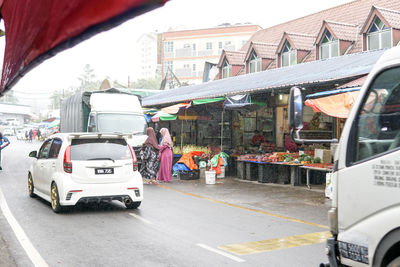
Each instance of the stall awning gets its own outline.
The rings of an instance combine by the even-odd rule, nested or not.
[[[343,85],[338,88],[338,89],[320,92],[313,94],[307,95],[305,105],[310,106],[314,112],[322,112],[329,116],[341,118],[347,118],[350,112],[351,108],[355,101],[361,88],[367,77],[366,75]]]
[[[122,1],[106,0],[79,0],[57,1],[33,0],[0,0],[1,16],[4,21],[6,43],[0,90],[1,94],[10,89],[24,74],[50,57],[85,40],[102,31],[108,30],[131,18],[151,10],[164,4],[168,0],[126,0]]]
[[[359,90],[352,90],[354,91],[345,92],[341,93],[333,94],[329,96],[311,99],[307,99],[305,102],[305,105],[310,106],[314,112],[322,112],[329,116],[340,118],[347,118],[350,112],[351,108],[355,101],[359,93]]]
[[[314,61],[281,68],[273,69],[260,72],[237,76],[196,85],[182,87],[164,91],[154,96],[145,97],[142,102],[144,106],[156,106],[198,99],[217,97],[258,92],[268,90],[288,89],[293,86],[298,86],[309,87],[317,85],[332,85],[337,82],[350,80],[369,73],[375,63],[385,50],[370,51],[346,55],[323,60]]]

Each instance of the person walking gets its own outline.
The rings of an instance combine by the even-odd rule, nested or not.
[[[2,135],[1,131],[0,134],[0,170],[2,170],[2,160],[1,153],[4,148],[10,144],[10,143],[7,137]]]
[[[42,138],[40,137],[42,137],[40,129],[38,129],[37,132],[37,140],[42,141]]]
[[[171,138],[171,137],[167,128],[162,128],[160,131],[162,138],[160,148],[160,167],[158,175],[158,180],[160,181],[169,182],[172,178],[172,163],[173,155],[172,151],[173,145]]]
[[[159,146],[156,137],[154,129],[150,127],[146,129],[147,138],[142,147],[140,151],[140,154],[142,161],[140,172],[145,181],[150,184],[157,184],[156,180],[155,180],[157,176],[158,166]]]
[[[29,141],[32,142],[33,136],[33,131],[34,130],[30,129],[29,134]]]

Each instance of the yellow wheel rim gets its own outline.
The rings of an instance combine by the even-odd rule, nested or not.
[[[58,205],[58,195],[56,186],[53,183],[51,190],[51,204],[53,209],[56,209]]]
[[[28,190],[31,195],[33,192],[33,183],[31,175],[28,175]]]

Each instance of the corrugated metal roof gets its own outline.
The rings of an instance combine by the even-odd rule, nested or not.
[[[385,50],[375,50],[336,57],[329,59],[314,61],[287,67],[268,70],[214,81],[206,83],[167,90],[155,95],[144,98],[142,102],[143,106],[153,106],[205,98],[222,96],[273,89],[287,88],[296,85],[303,86],[332,81],[339,81],[344,79],[358,76],[369,73],[375,63]]]

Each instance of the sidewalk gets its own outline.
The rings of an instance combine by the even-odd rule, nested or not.
[[[328,225],[327,213],[331,205],[331,200],[325,198],[324,185],[313,185],[311,190],[304,186],[296,186],[266,183],[259,183],[255,181],[242,180],[234,177],[227,177],[223,179],[217,179],[215,185],[211,185],[205,184],[205,179],[193,180],[180,180],[173,176],[171,183],[159,183],[160,186],[185,193],[191,194],[195,197],[206,198],[241,206],[247,208],[268,212],[312,222],[324,225]]]

